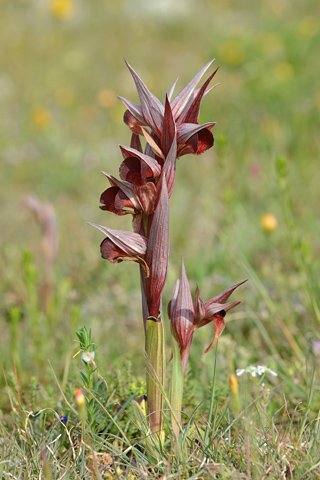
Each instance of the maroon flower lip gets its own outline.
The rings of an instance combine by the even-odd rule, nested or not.
[[[103,205],[99,207],[103,210],[107,210],[112,212],[118,215],[123,215],[136,212],[140,210],[141,206],[134,194],[132,185],[127,182],[124,182],[119,180],[105,172],[101,172],[108,178],[111,187],[106,190],[101,194],[100,201]]]

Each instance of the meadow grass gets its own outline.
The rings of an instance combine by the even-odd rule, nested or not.
[[[319,5],[316,1],[265,0],[254,2],[182,0],[161,10],[161,2],[89,1],[32,2],[1,0],[0,35],[4,53],[0,76],[1,213],[0,222],[1,313],[0,470],[2,478],[33,479],[119,478],[320,479],[319,412],[320,317],[319,312],[319,226],[318,220],[320,95],[318,89],[320,36],[318,23]],[[183,253],[192,289],[198,283],[204,299],[245,278],[249,279],[235,298],[243,303],[226,317],[227,325],[216,352],[200,357],[208,339],[202,329],[195,335],[186,377],[182,419],[185,433],[180,451],[176,451],[169,421],[170,405],[164,404],[166,439],[163,449],[151,454],[134,418],[130,402],[145,391],[144,370],[144,346],[138,272],[134,265],[109,265],[99,257],[99,235],[85,224],[89,221],[128,230],[128,218],[116,218],[98,209],[100,193],[107,187],[101,169],[117,176],[119,161],[118,143],[128,143],[130,135],[122,120],[124,109],[116,94],[137,101],[132,79],[124,66],[123,55],[131,62],[150,88],[160,99],[179,73],[181,87],[212,57],[220,68],[216,78],[223,83],[208,96],[201,109],[201,122],[216,120],[214,148],[198,158],[187,156],[178,161],[176,187],[171,199],[170,262],[163,303],[167,305],[180,268],[180,257]],[[48,265],[44,227],[24,201],[30,194],[53,207],[60,244],[52,266]],[[90,328],[97,347],[92,385],[85,384],[85,367],[81,364],[76,332],[82,324]],[[238,377],[238,395],[228,376],[251,365],[266,365],[279,376],[254,377],[247,372]],[[73,391],[80,386],[86,396],[86,420],[82,422]],[[260,221],[268,212],[277,219],[277,227],[270,232]],[[169,321],[165,318],[166,338],[170,337]]]

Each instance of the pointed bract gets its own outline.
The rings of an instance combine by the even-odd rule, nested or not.
[[[156,136],[154,132],[151,131],[151,132],[147,138],[145,135],[145,129],[143,129],[142,135],[144,135],[147,142],[145,149],[145,154],[154,158],[158,161],[159,165],[163,165],[164,161],[164,156],[161,151],[160,144],[160,139]],[[160,157],[159,155],[160,152]]]
[[[176,132],[176,128],[169,101],[166,96],[165,105],[165,110],[164,115],[162,132],[161,139],[161,149],[165,157],[167,156],[170,150],[172,143],[175,138]]]
[[[173,324],[174,321],[173,314],[175,308],[175,304],[177,299],[177,297],[179,290],[180,283],[180,279],[177,279],[177,280],[174,287],[172,298],[168,305],[168,316],[170,320]]]
[[[162,127],[162,123],[164,111],[164,108],[160,101],[152,94],[138,75],[126,60],[126,63],[130,71],[136,85],[137,91],[140,99],[142,112],[144,118],[146,122],[158,136],[160,136]]]
[[[195,322],[196,325],[204,318],[205,314],[205,302],[204,302],[199,289],[198,284],[196,287],[194,302]]]
[[[164,160],[164,155],[160,147],[160,141],[153,131],[152,130],[150,134],[145,128],[141,127],[140,128],[140,133],[143,135],[147,142],[146,153],[147,151],[147,147],[150,147],[154,155],[154,159],[158,157]]]
[[[161,296],[166,280],[167,276],[169,257],[169,200],[167,186],[165,176],[162,177],[158,184],[161,189],[159,192],[159,199],[153,216],[151,220],[150,232],[149,233],[148,247],[146,255],[146,261],[150,270],[150,276],[146,282],[146,294],[149,312],[149,315],[157,317],[160,308]]]
[[[196,87],[205,72],[210,66],[214,60],[212,60],[206,64],[193,78],[179,93],[173,100],[171,103],[172,107],[173,114],[176,121],[178,121],[180,116],[182,119],[193,100],[193,94]]]
[[[223,292],[215,296],[206,302],[205,303],[207,309],[209,307],[211,303],[225,303],[234,291],[241,285],[247,282],[248,281],[247,279],[245,280],[234,285],[235,286],[230,287]]]
[[[176,133],[175,135],[172,142],[171,147],[166,158],[163,168],[163,174],[165,175],[168,189],[168,194],[170,199],[174,186],[175,182],[176,170],[177,146],[176,139]]]
[[[179,77],[177,77],[177,78],[168,91],[167,96],[168,100],[171,101],[172,96],[177,83],[179,79]]]
[[[184,264],[182,257],[181,278],[176,284],[173,296],[173,301],[170,308],[170,318],[175,334],[176,339],[183,354],[187,348],[191,339],[194,329],[194,319],[195,321],[193,302]]]
[[[140,140],[140,136],[137,134],[133,133],[131,137],[130,147],[142,153],[143,152]]]
[[[195,98],[194,98],[185,115],[181,121],[183,123],[198,123],[201,102],[206,91],[207,87],[219,69],[217,68],[209,77],[202,86],[196,93]]]
[[[142,111],[141,105],[135,103],[128,100],[123,97],[118,96],[118,97],[127,108],[127,109],[124,114],[123,119],[125,124],[134,132],[135,132],[137,126],[146,126],[147,124],[143,116]]]
[[[97,224],[90,223],[88,224],[98,229],[102,232],[109,238],[112,243],[127,255],[145,255],[147,250],[148,240],[147,238],[143,236],[133,232],[118,230],[111,229]]]

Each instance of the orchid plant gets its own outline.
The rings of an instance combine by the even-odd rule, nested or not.
[[[162,316],[162,293],[167,277],[169,257],[169,200],[175,184],[177,158],[187,154],[200,155],[214,145],[214,138],[212,132],[215,122],[198,124],[201,100],[216,86],[208,87],[218,69],[211,74],[201,87],[196,87],[211,64],[210,60],[172,101],[173,92],[177,81],[170,87],[163,104],[154,96],[131,66],[127,64],[136,85],[140,105],[119,96],[125,106],[124,121],[132,133],[130,146],[119,145],[123,159],[119,170],[120,180],[103,171],[111,186],[101,194],[101,209],[120,215],[132,215],[132,231],[113,230],[104,226],[92,224],[106,236],[100,247],[102,257],[112,263],[134,261],[140,265],[143,322],[146,342],[147,374],[147,404],[145,409],[145,398],[136,399],[136,410],[140,419],[147,419],[149,432],[162,437],[162,410],[163,406],[165,369],[164,340]],[[224,315],[241,302],[235,301],[226,303],[232,293],[242,282],[235,285],[205,302],[197,286],[193,302],[183,260],[181,278],[177,280],[168,310],[172,326],[173,356],[173,369],[170,396],[172,427],[177,438],[179,437],[183,387],[183,376],[185,372],[194,331],[212,322],[214,326],[214,339],[203,353],[207,353],[216,343],[225,326]],[[140,140],[143,136],[146,143],[144,152]]]

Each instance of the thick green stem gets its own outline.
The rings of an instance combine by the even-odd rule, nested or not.
[[[161,437],[162,425],[162,418],[163,396],[160,389],[163,389],[165,369],[164,336],[163,323],[161,318],[148,317],[146,323],[146,350],[147,372],[147,407],[149,424],[151,433],[157,433]]]
[[[171,425],[177,440],[178,440],[181,427],[181,412],[182,408],[183,388],[184,381],[183,374],[183,370],[182,363],[180,355],[180,350],[178,344],[176,340],[172,326],[171,327],[171,332],[173,355],[173,362],[171,383],[170,394],[170,403],[173,411],[175,414],[174,416],[171,412]]]

